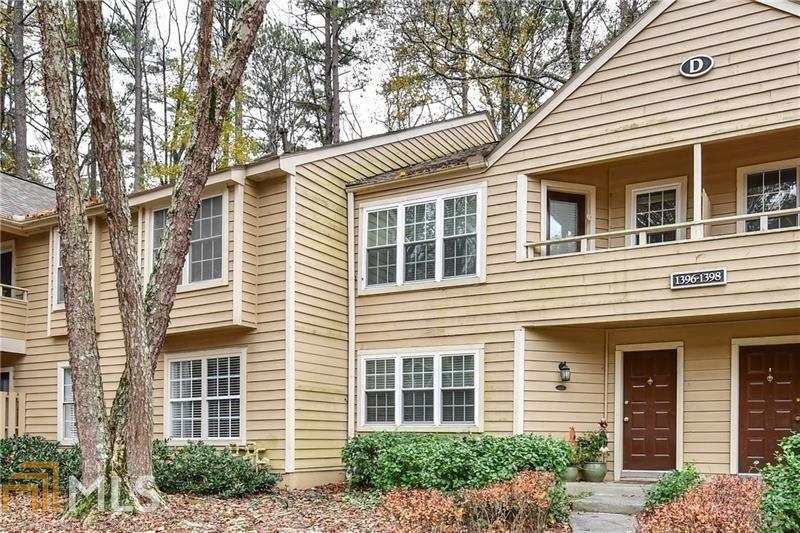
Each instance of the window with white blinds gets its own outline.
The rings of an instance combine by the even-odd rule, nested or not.
[[[242,404],[242,361],[239,355],[211,355],[202,357],[169,361],[168,368],[169,398],[169,419],[168,436],[174,439],[197,440],[239,440],[243,431],[241,418]]]

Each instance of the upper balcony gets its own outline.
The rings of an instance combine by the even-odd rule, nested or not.
[[[641,318],[668,314],[672,316],[773,310],[800,310],[800,130],[792,129],[650,154],[588,166],[519,177],[518,188],[518,214],[522,220],[518,227],[518,258],[537,272],[536,277],[546,288],[559,289],[558,302],[545,306],[539,323],[565,324]]]
[[[26,289],[0,283],[0,352],[12,354],[26,354],[26,338],[28,315],[28,293]]]

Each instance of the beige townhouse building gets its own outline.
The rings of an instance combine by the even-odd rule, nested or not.
[[[586,432],[605,417],[612,437],[609,478],[644,477],[691,462],[703,473],[747,473],[768,461],[780,438],[800,427],[800,3],[791,0],[659,1],[506,137],[499,140],[487,116],[479,114],[328,147],[271,157],[213,173],[201,202],[165,348],[156,374],[156,432],[177,445],[196,439],[221,445],[256,441],[291,486],[305,486],[341,478],[341,448],[352,435],[377,430],[510,435],[526,432],[566,435],[570,427]],[[0,427],[5,434],[28,432],[70,444],[75,438],[52,189],[2,176],[2,315],[0,319]],[[98,334],[107,395],[112,395],[125,360],[113,270],[102,206],[89,207]],[[130,196],[145,277],[159,243],[169,186]]]

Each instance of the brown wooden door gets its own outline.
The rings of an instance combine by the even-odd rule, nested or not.
[[[648,351],[627,352],[623,356],[623,470],[670,470],[676,467],[676,424],[677,350],[654,350]]]
[[[788,344],[786,345],[756,346],[740,347],[739,372],[740,376],[739,433],[739,472],[746,473],[760,469],[763,465],[772,461],[779,441],[792,432],[800,432],[800,344]]]

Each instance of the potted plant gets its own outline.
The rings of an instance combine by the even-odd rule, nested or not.
[[[577,481],[579,474],[579,466],[581,463],[581,459],[578,451],[576,439],[575,427],[570,427],[568,442],[570,446],[569,464],[561,475],[561,477],[564,481],[571,482]]]
[[[582,463],[582,476],[585,481],[594,482],[599,482],[603,481],[607,472],[606,455],[608,452],[608,439],[606,431],[607,424],[604,418],[599,423],[600,429],[581,436],[577,438],[577,450]]]

